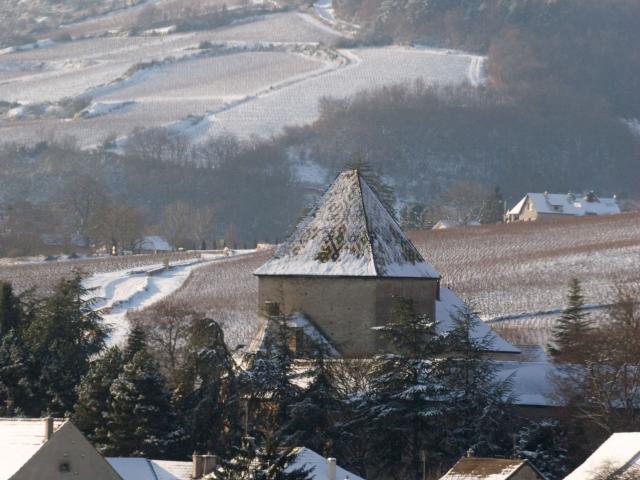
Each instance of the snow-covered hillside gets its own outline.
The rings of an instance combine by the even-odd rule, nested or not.
[[[124,21],[135,9],[65,27],[76,34],[97,35],[68,42],[40,41],[36,48],[8,49],[0,53],[0,101],[7,102],[8,108],[0,107],[0,135],[23,143],[33,143],[43,138],[57,138],[74,135],[82,146],[96,145],[113,136],[127,136],[134,128],[169,125],[197,139],[205,139],[223,131],[245,136],[257,135],[268,136],[280,132],[285,126],[312,122],[317,117],[319,101],[324,96],[346,97],[360,90],[421,79],[428,84],[456,84],[467,81],[475,85],[482,80],[483,57],[458,52],[409,47],[335,49],[329,46],[345,35],[335,25],[330,2],[320,2],[309,13],[294,11],[257,16],[238,23],[206,31],[176,34],[171,29],[125,37],[101,30],[100,26]]]

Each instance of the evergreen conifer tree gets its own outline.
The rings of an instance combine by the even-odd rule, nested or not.
[[[111,408],[111,398],[110,388],[122,371],[124,365],[122,352],[115,346],[106,351],[104,355],[92,362],[88,371],[83,377],[77,388],[78,399],[75,408],[73,418],[75,423],[99,451],[104,451],[109,443],[108,435],[109,423],[109,416]]]
[[[85,299],[86,295],[80,275],[76,274],[73,278],[61,281],[56,287],[52,295],[46,298],[34,319],[30,322],[25,333],[26,341],[38,363],[39,376],[38,381],[42,390],[42,414],[49,414],[55,416],[64,416],[71,412],[76,401],[76,387],[89,367],[90,359],[104,348],[104,343],[108,330],[102,323],[100,316],[92,310],[90,303]]]
[[[336,427],[337,419],[342,409],[342,403],[335,386],[333,375],[327,362],[329,353],[326,344],[316,343],[310,347],[310,369],[306,374],[311,380],[309,385],[301,394],[301,398],[291,406],[288,420],[284,428],[284,432],[296,439],[301,444],[321,454],[326,457],[333,456],[333,446],[334,440],[339,434]]]
[[[360,423],[365,422],[372,442],[372,450],[377,453],[370,460],[371,466],[389,474],[393,472],[405,478],[421,478],[421,451],[432,447],[432,437],[443,407],[433,400],[441,397],[443,393],[438,382],[436,357],[442,352],[442,340],[435,333],[436,323],[424,315],[416,314],[411,300],[401,297],[394,297],[393,317],[387,325],[377,328],[382,337],[387,339],[393,352],[377,356],[374,360],[374,370],[371,381],[371,394],[362,398],[358,405]]]
[[[149,353],[143,349],[135,354],[123,369],[110,388],[111,400],[108,425],[107,442],[104,454],[123,456],[141,456],[153,458],[162,458],[171,454],[173,446],[182,441],[183,433],[177,426],[176,417],[170,401],[170,396],[163,379]]]
[[[552,339],[548,347],[549,352],[555,361],[580,363],[583,357],[584,353],[583,349],[587,344],[591,328],[590,321],[587,314],[584,310],[584,298],[582,294],[580,281],[576,278],[572,278],[569,282],[566,307],[552,329]]]
[[[193,321],[185,354],[185,362],[179,383],[174,396],[185,424],[190,442],[188,451],[214,451],[220,455],[225,455],[233,443],[237,443],[241,434],[238,411],[239,405],[239,394],[234,361],[225,343],[222,328],[214,321],[208,318],[198,318]]]
[[[495,362],[485,357],[485,352],[490,351],[493,338],[491,333],[479,338],[474,334],[480,321],[476,314],[468,306],[464,306],[453,316],[454,326],[444,337],[445,351],[438,366],[439,382],[446,393],[446,398],[442,405],[443,409],[443,418],[441,427],[442,437],[438,443],[441,456],[448,461],[454,461],[470,448],[479,456],[494,456],[508,454],[511,448],[508,427],[514,423],[510,407],[512,400],[510,379],[498,381]]]
[[[287,420],[290,407],[299,398],[300,390],[292,381],[299,375],[294,371],[294,355],[289,344],[289,331],[284,319],[273,318],[267,336],[265,350],[259,352],[255,355],[251,369],[243,375],[242,380],[243,389],[247,392],[249,397],[258,402],[250,401],[253,406],[265,398],[269,398],[272,406],[268,415],[273,417],[273,422],[281,428]]]
[[[485,224],[489,224],[501,222],[503,220],[504,208],[504,200],[500,189],[497,185],[494,190],[490,193],[484,201],[480,215],[480,223]]]
[[[528,460],[549,480],[557,480],[565,477],[568,472],[568,456],[566,435],[558,421],[554,419],[545,419],[538,421],[532,421],[527,425],[521,428],[518,433],[515,448],[515,455]]]
[[[20,300],[13,292],[12,284],[5,282],[0,282],[0,339],[11,330],[16,328],[20,325],[22,316]]]
[[[40,386],[38,380],[36,362],[28,346],[23,340],[20,330],[13,327],[0,338],[0,416],[10,417],[15,416],[37,416],[41,415]]]
[[[147,348],[146,338],[146,334],[142,327],[138,324],[134,324],[129,333],[127,339],[124,349],[124,355],[123,359],[125,363],[131,360],[135,354]]]

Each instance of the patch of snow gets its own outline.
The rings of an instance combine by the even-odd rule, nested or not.
[[[79,116],[83,118],[93,118],[109,114],[116,111],[120,111],[136,103],[132,101],[101,101],[99,102],[94,102],[88,107],[80,112]]]
[[[335,14],[332,0],[318,0],[312,5],[319,16],[331,24],[335,23]]]
[[[640,138],[640,119],[636,118],[632,118],[634,119],[624,119],[623,121],[627,126],[632,133],[637,137]]]

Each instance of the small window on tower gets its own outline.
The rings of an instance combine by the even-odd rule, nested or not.
[[[61,462],[59,465],[59,472],[63,472],[64,473],[69,472],[71,471],[69,462]]]

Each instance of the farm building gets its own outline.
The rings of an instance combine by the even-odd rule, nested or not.
[[[121,478],[116,472],[88,441],[78,429],[68,420],[48,418],[40,419],[18,418],[0,419],[0,480],[44,479],[89,478],[96,480],[117,480]]]
[[[570,192],[566,194],[554,194],[545,192],[543,193],[528,193],[511,209],[506,213],[505,218],[506,222],[529,221],[556,218],[566,216],[603,215],[621,213],[615,196],[611,198],[599,198],[592,191],[578,196]]]
[[[545,480],[545,478],[529,461],[522,459],[505,459],[473,457],[471,454],[460,459],[440,480],[483,480],[487,479],[496,480]]]
[[[416,314],[424,314],[438,321],[443,329],[452,324],[451,317],[462,303],[452,292],[440,288],[440,275],[422,257],[358,171],[350,170],[340,174],[323,196],[315,210],[299,224],[292,236],[276,252],[273,257],[255,272],[259,279],[258,296],[260,306],[276,306],[277,313],[287,316],[302,315],[318,329],[344,357],[368,357],[378,352],[381,345],[373,327],[384,325],[390,320],[394,306],[394,297],[403,297],[411,300]],[[493,351],[517,355],[520,351],[493,333],[487,325],[481,323],[477,336],[492,335]]]

